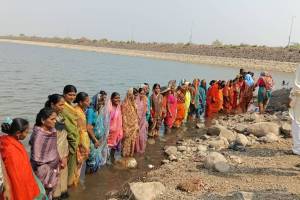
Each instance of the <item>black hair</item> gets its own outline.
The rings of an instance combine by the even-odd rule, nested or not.
[[[160,85],[161,84],[156,83],[153,85],[153,89],[154,91],[157,86],[160,88],[161,88]]]
[[[140,93],[145,90],[143,89],[145,88],[139,88],[138,92]]]
[[[133,94],[135,95],[139,93],[138,89],[134,88],[133,89]]]
[[[63,90],[63,94],[67,94],[71,92],[73,92],[77,93],[77,90],[75,86],[73,85],[66,85]]]
[[[111,96],[111,100],[118,96],[119,96],[121,95],[117,92],[113,92]]]
[[[149,86],[149,84],[147,83],[145,83],[143,84]]]
[[[106,95],[108,94],[104,91],[102,90],[98,93],[101,95]]]
[[[15,135],[18,131],[21,132],[25,131],[29,126],[29,122],[26,120],[22,118],[14,118],[11,124],[7,123],[2,123],[1,126],[1,131],[9,135]]]
[[[216,80],[211,80],[209,84],[211,87],[215,82],[216,84]]]
[[[75,101],[74,99],[74,103],[79,103],[83,101],[87,98],[89,97],[87,93],[83,92],[79,92],[76,96]]]
[[[37,115],[36,117],[36,121],[35,125],[38,126],[42,126],[43,123],[41,122],[47,119],[54,113],[56,112],[51,108],[46,107],[46,108],[41,109]]]
[[[46,101],[45,106],[46,107],[50,108],[52,103],[54,105],[57,104],[59,101],[60,103],[60,100],[64,98],[62,95],[58,94],[53,94],[48,96],[48,100]]]

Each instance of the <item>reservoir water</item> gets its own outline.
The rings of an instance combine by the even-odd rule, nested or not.
[[[179,80],[183,78],[190,80],[194,78],[207,79],[205,80],[218,79],[227,80],[235,77],[240,69],[220,66],[189,64],[169,61],[155,60],[143,58],[104,54],[76,50],[44,47],[6,43],[0,43],[0,73],[1,77],[0,86],[0,122],[6,116],[27,118],[33,123],[37,112],[41,109],[49,94],[56,93],[62,93],[63,86],[69,83],[75,85],[79,91],[84,91],[92,96],[101,89],[108,92],[119,91],[123,96],[128,88],[137,86],[142,83],[147,82],[151,84],[157,82],[166,85],[169,80],[174,79]],[[161,149],[166,142],[157,141],[156,145],[148,145],[145,156],[138,156],[139,168],[135,170],[121,170],[114,167],[106,167],[94,175],[87,175],[85,182],[82,186],[71,190],[71,199],[104,199],[105,193],[111,190],[119,189],[119,187],[131,178],[140,174],[146,170],[148,164],[153,164],[158,166],[162,157]],[[271,72],[276,82],[276,87],[280,89],[280,83],[284,80],[292,83],[294,77],[294,73]],[[168,144],[174,142],[174,137],[167,137]],[[257,77],[259,72],[255,71]]]

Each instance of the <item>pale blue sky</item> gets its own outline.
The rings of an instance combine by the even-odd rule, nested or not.
[[[292,15],[296,17],[292,37],[292,42],[300,42],[300,0],[146,0],[47,0],[0,0],[0,35],[23,33],[27,35],[85,37],[96,39],[105,38],[113,40],[130,40],[132,36],[135,41],[180,42],[188,42],[192,26],[192,42],[209,44],[217,38],[225,43],[238,44],[242,43],[255,44],[263,44],[277,46],[287,44]]]

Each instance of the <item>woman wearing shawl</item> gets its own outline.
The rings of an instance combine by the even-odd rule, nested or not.
[[[49,199],[52,199],[54,190],[58,182],[60,169],[62,162],[57,149],[57,133],[55,127],[57,115],[53,109],[49,108],[43,108],[37,115],[35,125],[29,143],[31,147],[31,162],[33,170],[37,176],[41,181],[45,188]]]
[[[137,107],[138,119],[139,129],[139,133],[137,134],[135,151],[139,153],[144,153],[146,148],[147,137],[148,123],[146,118],[147,108],[148,108],[147,101],[147,97],[143,88],[140,88],[139,91],[139,95],[136,96],[135,102]]]
[[[61,170],[60,170],[58,182],[53,194],[53,199],[64,199],[69,197],[67,196],[69,196],[67,192],[68,186],[68,170],[67,163],[69,151],[68,145],[67,134],[65,127],[64,119],[62,117],[61,113],[64,108],[65,101],[62,95],[56,94],[51,94],[53,95],[49,95],[48,100],[45,104],[45,107],[50,108],[51,108],[55,111],[57,115],[55,127],[57,134],[57,144],[58,152],[60,156],[62,162],[61,163]]]
[[[176,119],[174,123],[174,126],[177,128],[179,128],[182,124],[184,120],[185,114],[185,98],[184,89],[180,86],[178,86],[176,95],[177,99],[177,112]]]
[[[259,88],[258,93],[258,102],[259,106],[260,114],[263,114],[264,113],[268,103],[271,96],[271,92],[274,84],[272,77],[266,72],[262,72],[259,79],[258,80],[256,84]]]
[[[200,84],[199,89],[199,117],[202,118],[205,113],[206,107],[206,98],[207,88],[206,81],[207,80],[203,79]]]
[[[87,126],[86,113],[85,115],[86,110],[90,104],[90,100],[88,94],[84,92],[81,92],[76,95],[76,100],[73,102],[77,104],[74,108],[77,113],[78,119],[78,125],[80,138],[79,139],[79,143],[77,151],[77,168],[78,172],[77,172],[80,176],[80,173],[85,171],[84,166],[85,162],[88,158],[90,151],[90,140],[89,135],[87,131]]]
[[[164,122],[165,126],[169,131],[173,126],[176,118],[177,106],[177,100],[175,94],[175,88],[173,85],[172,88],[168,88],[164,91],[166,104],[166,112]]]
[[[113,92],[110,99],[109,108],[110,123],[109,130],[108,141],[107,139],[109,150],[109,165],[112,161],[113,160],[110,158],[118,159],[121,151],[121,141],[123,138],[122,116],[121,109],[120,100],[120,96],[117,92]]]
[[[64,119],[65,127],[67,133],[68,145],[69,149],[68,162],[68,186],[76,186],[79,182],[79,178],[80,174],[78,174],[77,159],[77,153],[79,142],[79,133],[78,120],[79,118],[75,109],[74,110],[73,101],[75,100],[77,91],[76,87],[72,85],[66,85],[63,90],[63,94],[65,101],[64,108],[62,112],[61,113],[62,118]]]
[[[245,76],[245,80],[243,85],[243,89],[241,91],[241,108],[243,113],[247,112],[248,108],[249,105],[253,97],[254,80],[253,79],[250,73],[247,73]]]
[[[135,144],[137,136],[138,132],[139,134],[138,117],[137,108],[135,102],[133,91],[132,87],[131,89],[129,89],[126,96],[121,108],[122,108],[122,119],[123,131],[124,135],[122,145],[122,153],[123,157],[133,157],[135,148]]]
[[[11,119],[6,117],[4,124],[3,122],[1,126],[2,131],[5,135],[0,136],[0,149],[1,157],[3,161],[2,169],[4,178],[4,190],[2,195],[0,195],[3,199],[24,200],[38,200],[47,199],[43,186],[34,174],[32,170],[28,155],[25,149],[20,140],[24,140],[27,136],[29,131],[29,123],[27,120],[20,118]]]
[[[107,95],[106,91],[101,91],[93,97],[91,106],[88,108],[86,113],[87,117],[87,129],[89,133],[91,139],[90,146],[90,152],[89,157],[86,163],[87,167],[86,171],[92,173],[96,172],[101,166],[105,165],[108,157],[108,152],[107,139],[109,131],[109,123],[110,119],[109,117],[108,102],[106,101]]]
[[[211,86],[208,90],[207,94],[207,98],[206,103],[207,103],[206,108],[206,115],[208,126],[209,124],[209,122],[218,114],[220,106],[219,86],[218,82],[214,81],[211,81]]]
[[[150,137],[154,137],[159,136],[159,132],[161,125],[163,117],[163,97],[160,93],[160,85],[156,83],[153,87],[153,93],[151,96],[151,117],[152,119],[151,123],[151,127],[148,134],[149,134]]]
[[[291,99],[289,112],[292,119],[292,131],[293,143],[293,147],[292,149],[294,154],[300,155],[300,67],[299,65],[296,71],[296,79],[294,83],[294,86],[292,90],[290,95],[290,99]]]

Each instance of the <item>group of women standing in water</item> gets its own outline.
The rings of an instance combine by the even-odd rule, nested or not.
[[[31,148],[29,160],[25,149],[20,141],[25,139],[29,131],[29,122],[20,118],[11,119],[7,118],[1,127],[4,134],[0,138],[1,167],[3,172],[2,185],[2,198],[26,200],[33,199],[61,199],[68,198],[68,187],[75,186],[79,184],[81,173],[93,173],[106,164],[111,164],[122,157],[133,157],[135,153],[144,154],[148,137],[154,138],[159,136],[163,124],[167,133],[173,128],[179,128],[187,121],[199,120],[208,122],[220,113],[231,114],[247,111],[248,105],[251,103],[255,86],[259,86],[258,100],[261,105],[261,114],[264,110],[273,84],[268,74],[262,73],[256,84],[253,78],[253,73],[246,73],[241,70],[240,76],[228,82],[222,81],[211,81],[208,88],[205,80],[194,79],[192,83],[183,80],[178,86],[175,80],[169,81],[167,87],[162,87],[157,83],[153,85],[152,94],[147,83],[137,88],[130,88],[127,92],[123,102],[118,92],[113,92],[109,97],[105,91],[101,91],[91,98],[86,92],[77,92],[76,86],[70,85],[65,86],[62,94],[53,94],[49,96],[44,106],[36,116],[36,120],[29,143]]]

